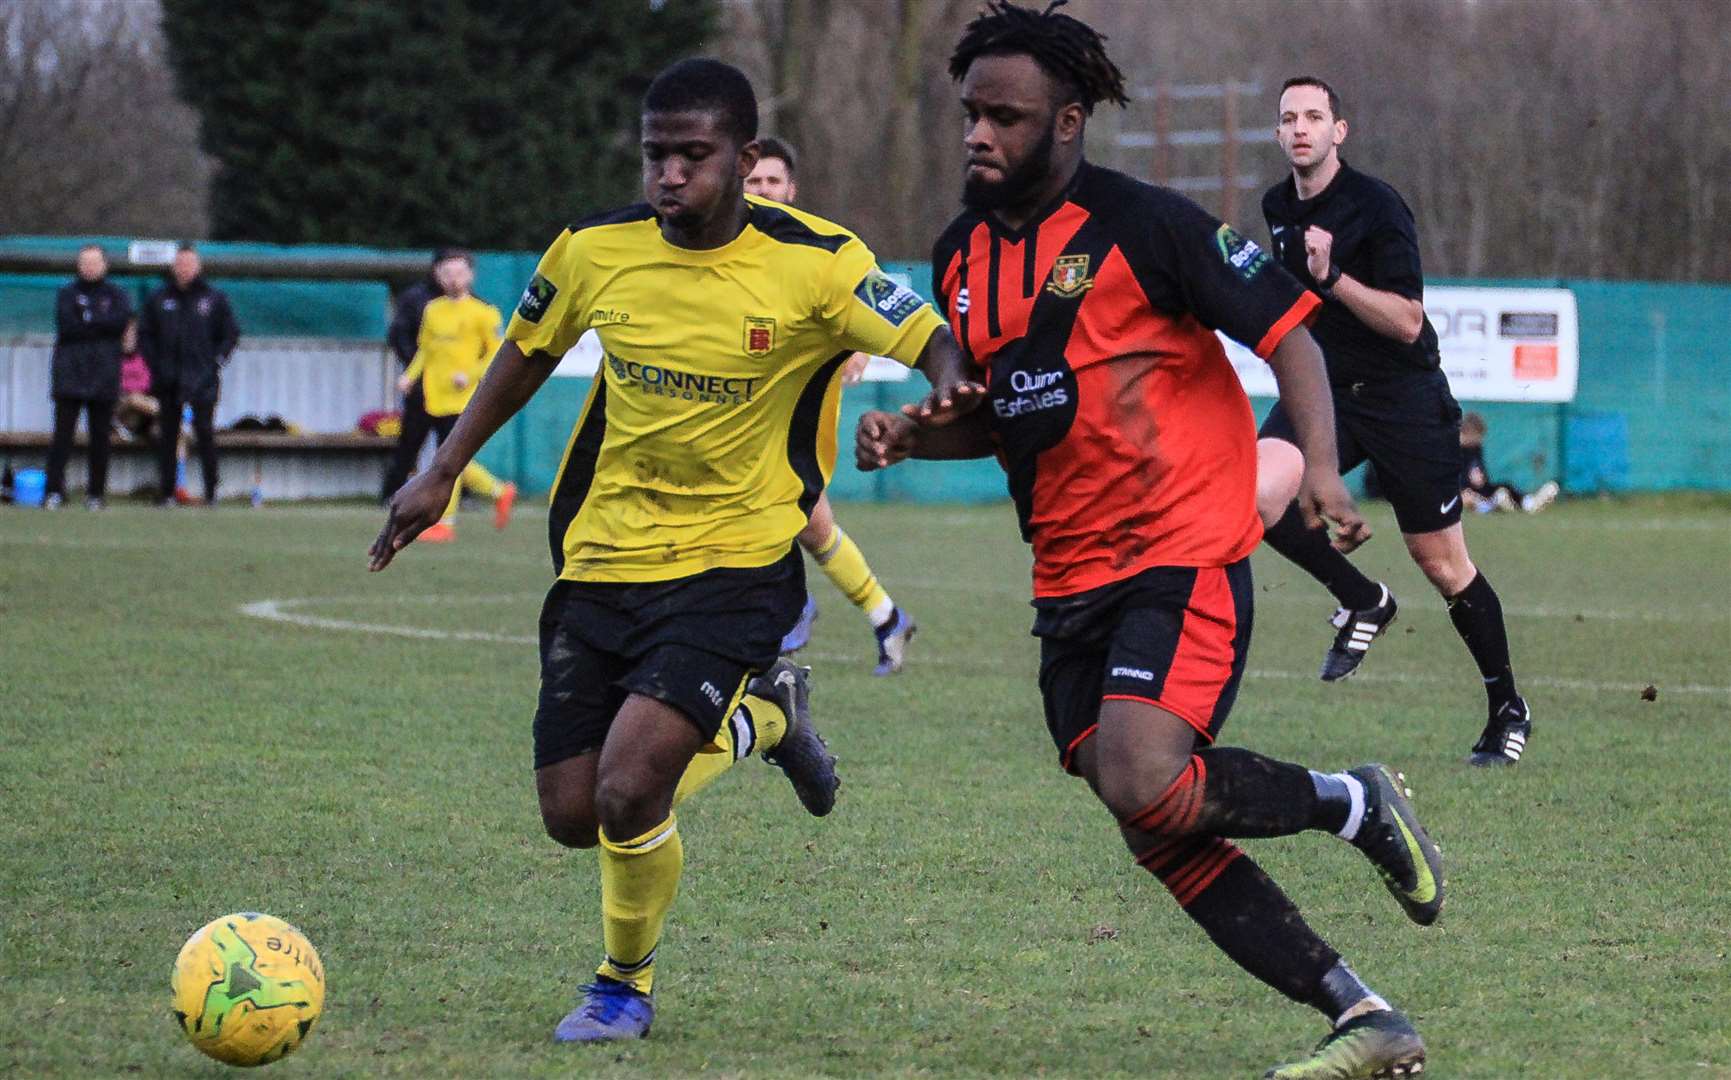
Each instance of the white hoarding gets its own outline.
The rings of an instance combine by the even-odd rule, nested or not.
[[[1426,290],[1425,310],[1438,335],[1442,365],[1457,399],[1486,401],[1567,402],[1575,397],[1579,359],[1577,311],[1574,295],[1568,289],[1433,287]],[[1270,368],[1249,349],[1221,335],[1226,351],[1247,391],[1251,396],[1276,397],[1278,392]],[[555,375],[587,377],[596,374],[603,354],[595,331],[586,332],[555,371]],[[891,360],[874,357],[864,376],[866,381],[901,381],[910,377],[909,369]],[[898,283],[907,284],[906,275],[890,274]]]
[[[1567,289],[1433,287],[1426,289],[1425,310],[1438,335],[1442,367],[1458,400],[1567,403],[1575,397],[1579,362],[1578,320],[1574,295]],[[1278,395],[1271,370],[1250,350],[1222,336],[1228,355],[1247,391],[1251,396],[1273,397]]]

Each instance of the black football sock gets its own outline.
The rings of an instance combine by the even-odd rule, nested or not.
[[[1493,713],[1517,697],[1504,619],[1499,597],[1481,571],[1463,591],[1447,600],[1451,620],[1473,657],[1481,674]]]
[[[1168,838],[1203,836],[1230,837],[1271,837],[1289,835],[1313,828],[1339,832],[1351,811],[1348,787],[1322,789],[1309,769],[1237,748],[1210,747],[1193,754],[1183,771],[1156,800],[1121,822],[1128,828]]]
[[[1312,576],[1330,592],[1342,607],[1356,611],[1374,608],[1382,600],[1382,590],[1379,584],[1363,574],[1346,557],[1332,546],[1326,529],[1310,529],[1305,524],[1295,501],[1279,521],[1265,530],[1265,540],[1269,546]]]
[[[1307,925],[1298,910],[1273,881],[1238,847],[1219,837],[1197,836],[1162,840],[1136,853],[1137,863],[1156,875],[1211,940],[1243,969],[1292,1000],[1322,1009],[1332,1020],[1351,1005],[1338,1009],[1339,987],[1326,987],[1329,973],[1340,964],[1340,956]]]
[[[1362,780],[1347,773],[1326,774],[1309,771],[1317,802],[1316,827],[1332,832],[1349,841],[1356,838],[1366,810],[1366,794]]]
[[[1388,1003],[1364,984],[1343,960],[1338,962],[1326,973],[1307,1002],[1321,1011],[1338,1027],[1346,1013],[1363,1004],[1362,1012],[1389,1008]]]

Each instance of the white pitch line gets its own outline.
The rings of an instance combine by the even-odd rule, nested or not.
[[[1731,623],[1731,612],[1724,605],[1703,603],[1660,611],[1504,605],[1505,616],[1523,618],[1674,624]],[[201,542],[183,537],[175,542],[177,550],[230,551],[247,557],[278,556],[332,557],[359,562],[366,556],[352,547],[270,546]],[[902,592],[962,593],[1027,599],[1029,587],[1002,580],[987,582],[895,576],[891,581]],[[0,544],[79,549],[161,551],[161,543],[113,538],[92,539],[46,536],[16,537],[0,536]],[[546,565],[543,559],[468,549],[460,554],[467,565],[507,566],[540,569]],[[1325,614],[1330,600],[1321,590],[1310,597],[1276,591],[1258,591],[1256,602],[1259,606],[1309,606]],[[335,517],[336,511],[323,511]]]
[[[293,609],[316,603],[342,602],[344,598],[301,598],[280,600],[268,599],[241,605],[238,612],[251,617],[310,628],[427,640],[477,641],[516,645],[538,645],[537,637],[480,631],[452,630],[322,617],[303,613]],[[1587,692],[1641,692],[1649,684],[1541,676],[1521,676],[1521,685]],[[1449,685],[1461,683],[1466,676],[1362,672],[1352,676],[1353,681],[1399,685]],[[924,658],[917,661],[919,665],[966,670],[1019,671],[1020,666],[988,661]],[[1664,684],[1659,693],[1731,697],[1731,686],[1692,684]],[[1246,670],[1246,678],[1291,681],[1315,681],[1315,673],[1251,668]],[[862,655],[806,651],[800,656],[828,663],[864,664],[870,659]],[[516,594],[500,594],[498,600],[513,599]],[[440,598],[420,597],[426,601]]]
[[[308,615],[290,609],[312,602],[312,598],[282,600],[268,599],[241,605],[238,610],[246,616],[311,628],[430,640],[479,641],[518,645],[535,645],[538,639],[525,635],[509,635],[483,631],[454,630],[365,622]]]

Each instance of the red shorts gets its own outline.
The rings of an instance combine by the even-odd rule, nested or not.
[[[1252,626],[1253,592],[1249,560],[1245,559],[1222,568],[1157,567],[1080,595],[1036,601],[1035,635],[1042,639],[1040,685],[1047,723],[1065,769],[1072,772],[1075,750],[1097,729],[1101,701],[1120,699],[1146,702],[1178,716],[1193,727],[1200,738],[1212,743],[1230,710],[1245,668]]]

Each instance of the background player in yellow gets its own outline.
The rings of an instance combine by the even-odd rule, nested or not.
[[[429,302],[423,314],[415,356],[399,380],[399,389],[407,394],[418,380],[422,384],[425,406],[439,445],[449,437],[463,408],[467,404],[500,343],[500,311],[471,294],[475,270],[467,252],[452,251],[434,266],[434,275],[444,294]],[[495,527],[502,529],[507,524],[518,492],[514,484],[501,482],[477,462],[469,462],[452,492],[443,518],[419,537],[432,543],[454,540],[454,519],[463,488],[495,501]]]
[[[867,563],[857,544],[838,526],[827,493],[820,497],[798,541],[835,585],[868,618],[877,641],[879,657],[873,674],[889,675],[901,671],[908,645],[917,629],[914,620],[893,601]],[[747,193],[790,205],[796,201],[798,192],[796,152],[787,143],[775,138],[759,139],[760,157],[745,185]],[[808,592],[799,620],[782,642],[781,651],[787,655],[808,645],[818,610],[815,598]],[[844,365],[841,378],[844,386],[859,382],[870,359],[866,354],[855,352]]]
[[[548,518],[556,580],[541,615],[541,686],[534,726],[536,785],[545,828],[562,845],[599,849],[605,957],[579,1006],[556,1026],[556,1040],[585,1042],[642,1037],[652,1025],[656,950],[684,863],[674,806],[754,750],[784,770],[810,813],[828,813],[837,787],[833,759],[810,721],[804,671],[777,655],[805,596],[803,561],[794,545],[834,466],[839,368],[857,350],[919,365],[935,386],[920,412],[936,423],[976,406],[982,395],[947,329],[922,298],[884,277],[867,247],[846,229],[809,214],[746,197],[743,186],[758,157],[756,98],[742,73],[715,60],[682,60],[656,77],[644,97],[641,144],[645,203],[584,219],[563,232],[543,256],[489,371],[429,469],[399,491],[370,556],[375,571],[439,519],[458,474],[489,436],[527,402],[585,330],[596,329],[605,355],[555,481]]]

